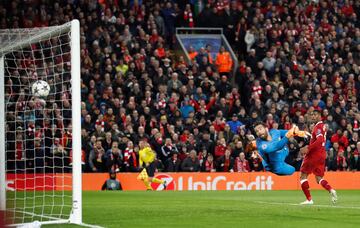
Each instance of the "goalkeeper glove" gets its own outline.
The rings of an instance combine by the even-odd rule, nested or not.
[[[296,126],[294,130],[294,136],[302,137],[303,138],[307,137],[311,137],[311,134],[309,132],[305,131],[300,131],[298,127]]]
[[[285,137],[290,138],[295,136],[295,131],[297,127],[296,125],[292,125],[294,126],[290,129],[288,131],[285,135]]]

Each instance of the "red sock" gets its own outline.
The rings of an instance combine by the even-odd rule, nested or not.
[[[326,180],[322,179],[319,181],[319,184],[321,184],[321,186],[325,189],[330,192],[330,191],[332,188]]]
[[[309,184],[307,179],[302,180],[300,181],[302,190],[304,193],[307,199],[308,200],[310,201],[312,199],[311,196],[309,189]]]

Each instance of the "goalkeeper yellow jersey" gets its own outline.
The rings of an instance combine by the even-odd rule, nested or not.
[[[143,149],[139,151],[139,162],[140,168],[143,164],[144,163],[150,163],[154,161],[155,159],[155,154],[150,147],[147,147],[143,148]]]

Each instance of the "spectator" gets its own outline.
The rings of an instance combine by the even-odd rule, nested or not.
[[[358,142],[355,150],[353,153],[351,153],[349,161],[349,170],[352,171],[360,171],[360,158],[359,160],[360,152],[360,142]]]
[[[338,155],[340,151],[339,149],[339,145],[336,141],[332,146],[328,152],[327,159],[327,166],[328,170],[335,171],[337,170],[337,155]]]
[[[189,117],[190,113],[194,113],[194,107],[190,105],[189,100],[189,98],[185,98],[183,103],[180,109],[183,119],[187,119]]]
[[[227,123],[224,128],[223,135],[225,139],[227,144],[228,144],[232,141],[235,134],[230,130],[230,127]]]
[[[198,54],[198,53],[194,48],[193,46],[190,46],[188,52],[189,58],[192,60],[194,60]]]
[[[114,171],[110,171],[109,174],[109,179],[106,180],[102,186],[102,189],[100,190],[122,190],[122,188],[121,184],[116,178],[116,172]]]
[[[351,134],[351,138],[349,139],[349,143],[347,148],[350,148],[351,151],[354,151],[356,149],[357,145],[357,144],[359,141],[358,132],[354,132]],[[350,155],[349,152],[348,155]]]
[[[266,56],[262,61],[263,65],[264,63],[264,68],[268,73],[272,75],[272,73],[273,73],[275,69],[275,65],[276,61],[274,57],[272,57],[272,53],[267,51]]]
[[[91,151],[90,150],[89,161],[89,165],[92,171],[97,172],[104,172],[106,171],[105,160],[105,151],[103,147],[102,148],[102,144],[101,140],[97,140],[95,145]]]
[[[337,170],[340,171],[346,171],[348,166],[347,160],[344,155],[344,151],[341,149],[340,148],[338,154],[336,158],[336,162]]]
[[[51,160],[49,165],[55,166],[54,167],[54,171],[55,173],[59,173],[63,172],[64,163],[64,159],[66,159],[67,152],[64,147],[60,144],[60,140],[59,138],[55,138],[54,141],[54,143],[51,149],[51,151],[53,159]]]
[[[217,67],[219,74],[222,75],[230,76],[230,72],[232,69],[233,65],[233,61],[228,51],[226,51],[224,46],[221,46],[219,52],[216,57],[216,61],[215,64]]]
[[[181,170],[185,172],[199,172],[200,170],[200,164],[198,159],[196,155],[197,154],[195,150],[191,150],[187,158],[182,162],[181,166]]]
[[[202,163],[201,170],[203,172],[216,172],[216,167],[213,156],[212,154],[208,154],[208,156],[207,156],[205,161]]]
[[[214,155],[214,150],[215,146],[213,141],[210,139],[210,135],[209,132],[204,132],[202,137],[201,144],[202,148],[208,152],[209,153],[213,155]]]
[[[161,148],[161,152],[160,160],[165,164],[167,159],[168,160],[171,156],[176,153],[177,155],[179,152],[176,146],[177,145],[173,145],[171,140],[170,138],[166,138],[165,143]]]
[[[225,155],[225,153],[227,146],[225,139],[226,138],[223,138],[219,139],[216,147],[215,148],[215,159],[217,159],[224,155]]]
[[[184,12],[184,16],[185,26],[188,27],[194,27],[194,23],[193,14],[191,9],[191,5],[190,4],[186,4]]]
[[[165,26],[165,34],[167,42],[167,43],[171,43],[172,41],[172,36],[174,35],[175,27],[175,23],[177,15],[177,14],[174,9],[171,2],[167,2],[166,5],[165,9],[162,10],[162,14],[164,18]]]
[[[234,171],[237,172],[250,172],[250,169],[249,162],[246,160],[244,152],[241,152],[239,155],[239,157],[236,157],[235,160]]]
[[[331,138],[331,143],[338,143],[339,145],[339,150],[340,150],[344,151],[347,147],[349,143],[347,137],[344,136],[342,130],[340,129],[338,129],[336,133],[337,134],[334,134]]]
[[[232,154],[231,154],[234,159],[237,159],[235,158],[239,157],[240,153],[244,152],[243,142],[239,139],[237,141],[236,140],[234,144],[236,145],[232,148]]]
[[[244,125],[243,123],[238,120],[238,118],[237,114],[234,113],[232,116],[232,117],[231,121],[228,121],[227,123],[230,127],[231,131],[235,134],[237,134],[240,127]]]
[[[168,172],[179,172],[180,170],[180,165],[181,163],[178,157],[178,153],[174,153],[170,155],[172,156],[168,158],[165,164],[165,171]]]
[[[217,161],[217,171],[222,172],[234,172],[234,160],[231,156],[231,150],[228,148],[227,148],[224,155],[220,157]]]
[[[118,146],[118,142],[114,141],[112,144],[111,149],[108,150],[105,155],[106,165],[108,171],[113,170],[117,172],[119,172],[121,167],[122,167],[123,157],[123,155],[121,151]]]
[[[102,143],[104,150],[107,151],[110,149],[111,149],[113,141],[112,138],[112,136],[111,132],[107,132],[106,134],[105,132],[105,138]]]
[[[182,84],[180,80],[178,80],[178,74],[175,72],[171,74],[171,79],[169,80],[167,84],[168,92],[168,93],[175,92],[179,92],[179,90],[182,86]]]
[[[124,151],[123,156],[123,163],[124,171],[127,172],[137,172],[138,170],[138,157],[136,151],[138,148],[135,149],[132,141],[128,141],[127,144],[127,146]]]
[[[231,91],[232,89],[232,88],[228,80],[228,77],[225,75],[221,75],[221,79],[220,82],[217,83],[216,88],[218,92],[219,90],[219,94],[221,98],[224,98],[227,92],[227,91]]]
[[[245,42],[247,46],[247,52],[251,52],[250,51],[252,47],[255,42],[255,29],[256,31],[255,27],[250,28],[252,29],[247,30],[244,38]]]
[[[287,163],[293,166],[297,171],[300,170],[301,164],[302,164],[303,156],[300,151],[300,148],[304,146],[304,144],[305,144],[303,140],[299,140],[299,144],[296,140],[294,140],[289,143],[289,154],[285,161]]]

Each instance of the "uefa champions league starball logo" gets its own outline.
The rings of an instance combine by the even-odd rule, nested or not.
[[[167,185],[166,190],[175,190],[176,186],[174,179],[174,178],[169,175],[165,174],[159,174],[154,177],[165,181],[166,181]],[[163,185],[158,183],[153,183],[152,181],[151,185],[152,189],[158,191],[162,191],[164,187]]]

